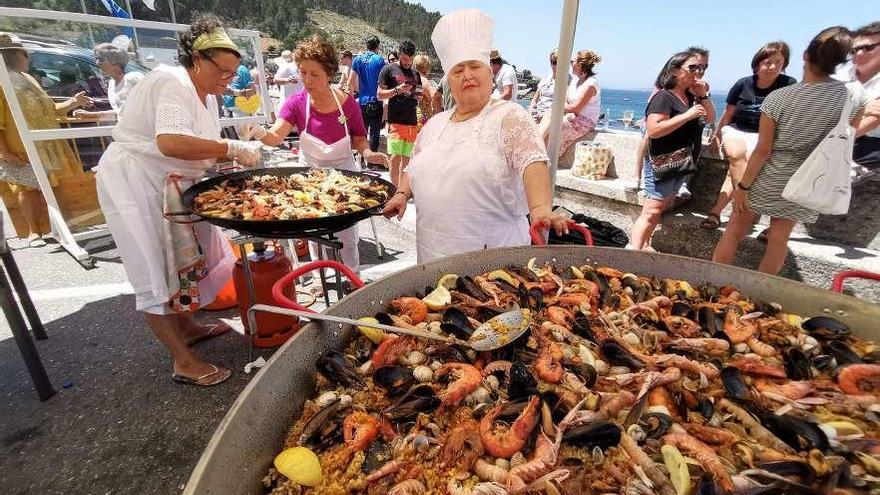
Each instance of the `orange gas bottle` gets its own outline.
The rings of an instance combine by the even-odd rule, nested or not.
[[[267,250],[265,243],[254,243],[253,253],[248,255],[249,265],[255,291],[256,304],[276,305],[272,293],[273,284],[279,279],[292,271],[292,265],[279,244],[275,243],[272,250]],[[266,313],[255,313],[257,331],[254,337],[254,345],[260,347],[274,347],[282,344],[299,329],[300,325],[298,318]],[[251,334],[246,309],[252,306],[241,260],[237,260],[233,275],[235,287],[239,302],[239,308],[246,333]],[[284,293],[295,300],[295,288],[292,283]]]

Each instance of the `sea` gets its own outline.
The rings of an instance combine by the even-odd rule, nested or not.
[[[601,107],[606,119],[600,119],[599,127],[620,130],[628,130],[639,131],[648,100],[651,94],[651,90],[632,90],[608,89],[602,88],[601,93]],[[716,120],[720,117],[725,107],[725,100],[727,91],[717,92],[711,96],[716,110]],[[520,104],[527,108],[533,94],[529,94],[529,99],[518,100]],[[623,121],[625,117],[629,117],[631,112],[632,123],[628,127]]]

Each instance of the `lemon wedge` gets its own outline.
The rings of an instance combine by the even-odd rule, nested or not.
[[[673,485],[676,491],[677,495],[686,495],[690,491],[691,480],[686,462],[680,451],[675,447],[671,445],[665,445],[661,447],[661,451],[664,463],[669,473]]]
[[[489,280],[502,280],[506,282],[512,286],[517,287],[518,285],[517,281],[507,272],[504,270],[499,269],[492,271],[489,275]]]
[[[572,265],[571,267],[570,265],[570,269],[573,275],[576,279],[583,279],[585,278],[584,274],[579,268]]]
[[[458,275],[454,274],[445,274],[438,280],[437,285],[439,287],[443,287],[447,289],[451,289],[455,288],[458,280]]]
[[[379,202],[373,199],[367,199],[365,200],[364,201],[364,205],[369,208],[379,206]]]
[[[438,287],[424,298],[422,300],[430,310],[439,310],[451,303],[451,294],[447,288],[442,285],[438,285]]]
[[[285,450],[275,457],[274,464],[277,470],[287,478],[300,485],[312,487],[319,485],[322,480],[322,469],[317,455],[307,448],[303,447],[294,447]]]
[[[382,330],[370,327],[364,326],[359,326],[357,327],[364,337],[365,337],[375,344],[380,344],[384,340],[385,336],[384,332]],[[362,317],[357,321],[362,321],[368,323],[379,323],[377,319],[372,317]]]

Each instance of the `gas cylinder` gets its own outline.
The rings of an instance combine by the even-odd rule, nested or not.
[[[264,243],[256,242],[252,253],[248,255],[249,265],[255,293],[256,304],[276,305],[272,295],[273,284],[279,279],[292,271],[292,265],[279,243],[273,244],[273,249],[268,249]],[[254,345],[260,347],[274,347],[282,344],[298,330],[300,325],[297,318],[275,314],[256,312],[255,317],[258,330],[254,336]],[[250,326],[247,317],[247,310],[251,305],[250,297],[241,259],[237,260],[233,274],[234,283],[239,302],[239,309],[246,332],[250,334]],[[284,291],[287,296],[295,299],[295,287],[292,285]]]

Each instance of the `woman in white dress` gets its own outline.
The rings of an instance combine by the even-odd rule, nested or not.
[[[402,177],[398,190],[385,209],[385,215],[403,217],[408,199],[414,198],[417,214],[417,257],[419,263],[463,252],[486,248],[526,245],[530,243],[526,214],[530,214],[532,223],[554,228],[559,232],[566,232],[565,219],[552,212],[550,183],[545,148],[528,113],[514,102],[489,100],[494,78],[488,63],[492,40],[492,18],[476,9],[461,9],[441,17],[432,34],[432,40],[447,76],[456,105],[453,109],[437,114],[424,125],[415,144],[413,158]]]
[[[143,79],[144,74],[136,71],[126,72],[126,67],[129,61],[129,56],[127,52],[110,43],[102,43],[94,47],[95,59],[100,68],[103,75],[107,77],[106,81],[108,102],[111,106],[111,110],[97,111],[75,110],[72,115],[77,118],[101,121],[115,121],[128,95],[138,82]]]
[[[169,174],[178,174],[187,180],[199,177],[220,159],[232,158],[245,165],[257,164],[259,152],[253,145],[220,139],[221,128],[216,97],[224,92],[240,63],[239,51],[226,34],[216,16],[204,16],[195,20],[189,32],[181,35],[179,53],[180,67],[159,66],[144,78],[129,96],[113,135],[114,140],[100,160],[96,175],[98,198],[136,296],[136,308],[144,313],[148,324],[169,351],[173,360],[173,377],[176,381],[203,386],[214,385],[227,379],[232,372],[199,359],[187,346],[229,330],[225,325],[198,325],[187,312],[175,313],[169,301],[182,284],[176,277],[175,246],[186,240],[165,233],[181,230],[163,217],[165,184]],[[199,303],[209,304],[230,277],[234,261],[229,245],[217,228],[201,223],[183,231],[192,233],[204,257],[207,273],[197,282]]]

